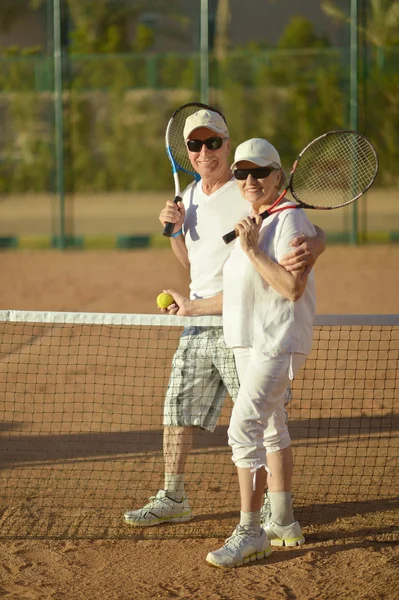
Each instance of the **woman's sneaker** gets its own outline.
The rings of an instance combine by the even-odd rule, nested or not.
[[[271,521],[262,525],[272,546],[284,546],[293,547],[299,545],[303,545],[305,541],[301,528],[298,522],[296,521],[287,526],[281,526]]]
[[[213,552],[208,553],[206,560],[211,565],[224,568],[235,567],[268,557],[272,552],[269,541],[264,530],[262,528],[260,535],[256,537],[251,536],[246,527],[238,525],[231,536],[226,541],[223,547]]]
[[[160,490],[156,496],[150,498],[150,502],[140,509],[124,512],[124,519],[128,524],[136,526],[152,526],[167,522],[180,523],[189,521],[193,518],[190,506],[186,497],[182,497],[181,501],[177,501],[169,497],[166,490]]]

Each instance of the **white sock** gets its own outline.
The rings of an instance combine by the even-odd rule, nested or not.
[[[177,501],[181,501],[185,494],[184,489],[184,474],[165,473],[164,478],[164,488],[170,498]]]
[[[240,511],[240,525],[246,527],[250,534],[254,537],[258,537],[261,532],[261,527],[260,523],[261,519],[261,511],[246,512]]]
[[[270,502],[271,514],[271,520],[277,524],[283,526],[287,526],[294,522],[294,518],[292,504],[291,492],[272,492],[271,493],[269,489],[268,494]]]

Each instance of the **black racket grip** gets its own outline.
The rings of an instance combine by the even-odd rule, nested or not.
[[[236,230],[232,230],[231,232],[222,236],[223,241],[227,244],[231,243],[237,236]],[[271,214],[270,212],[266,210],[260,214],[263,220]],[[253,222],[254,221],[256,220],[252,218]]]
[[[175,223],[166,223],[164,227],[163,234],[166,237],[172,237],[174,226],[175,228]],[[183,199],[179,196],[176,196],[174,199],[174,203],[176,204]]]
[[[231,243],[237,236],[237,234],[235,230],[233,230],[223,236],[222,237],[223,241],[227,244]]]

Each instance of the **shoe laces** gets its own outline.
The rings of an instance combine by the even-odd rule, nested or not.
[[[172,500],[167,496],[160,497],[156,496],[151,496],[149,499],[149,503],[146,504],[143,508],[147,510],[153,508],[158,505],[158,506],[161,505],[168,504],[168,500]]]
[[[253,537],[246,526],[237,525],[232,535],[225,541],[224,548],[229,552],[239,549],[245,540],[245,537]]]

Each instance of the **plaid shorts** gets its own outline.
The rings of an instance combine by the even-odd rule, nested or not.
[[[239,388],[239,382],[232,349],[226,347],[222,327],[206,327],[190,326],[183,331],[179,344],[172,361],[172,370],[167,390],[164,408],[164,426],[197,426],[211,431],[215,429],[227,392],[234,402],[237,396]]]
[[[222,327],[204,327],[192,326],[184,329],[179,344],[172,361],[172,369],[165,400],[163,426],[196,426],[213,432],[216,426],[227,392],[235,403],[239,388],[239,381],[232,348],[226,348]],[[285,405],[292,399],[290,386],[285,393]]]

